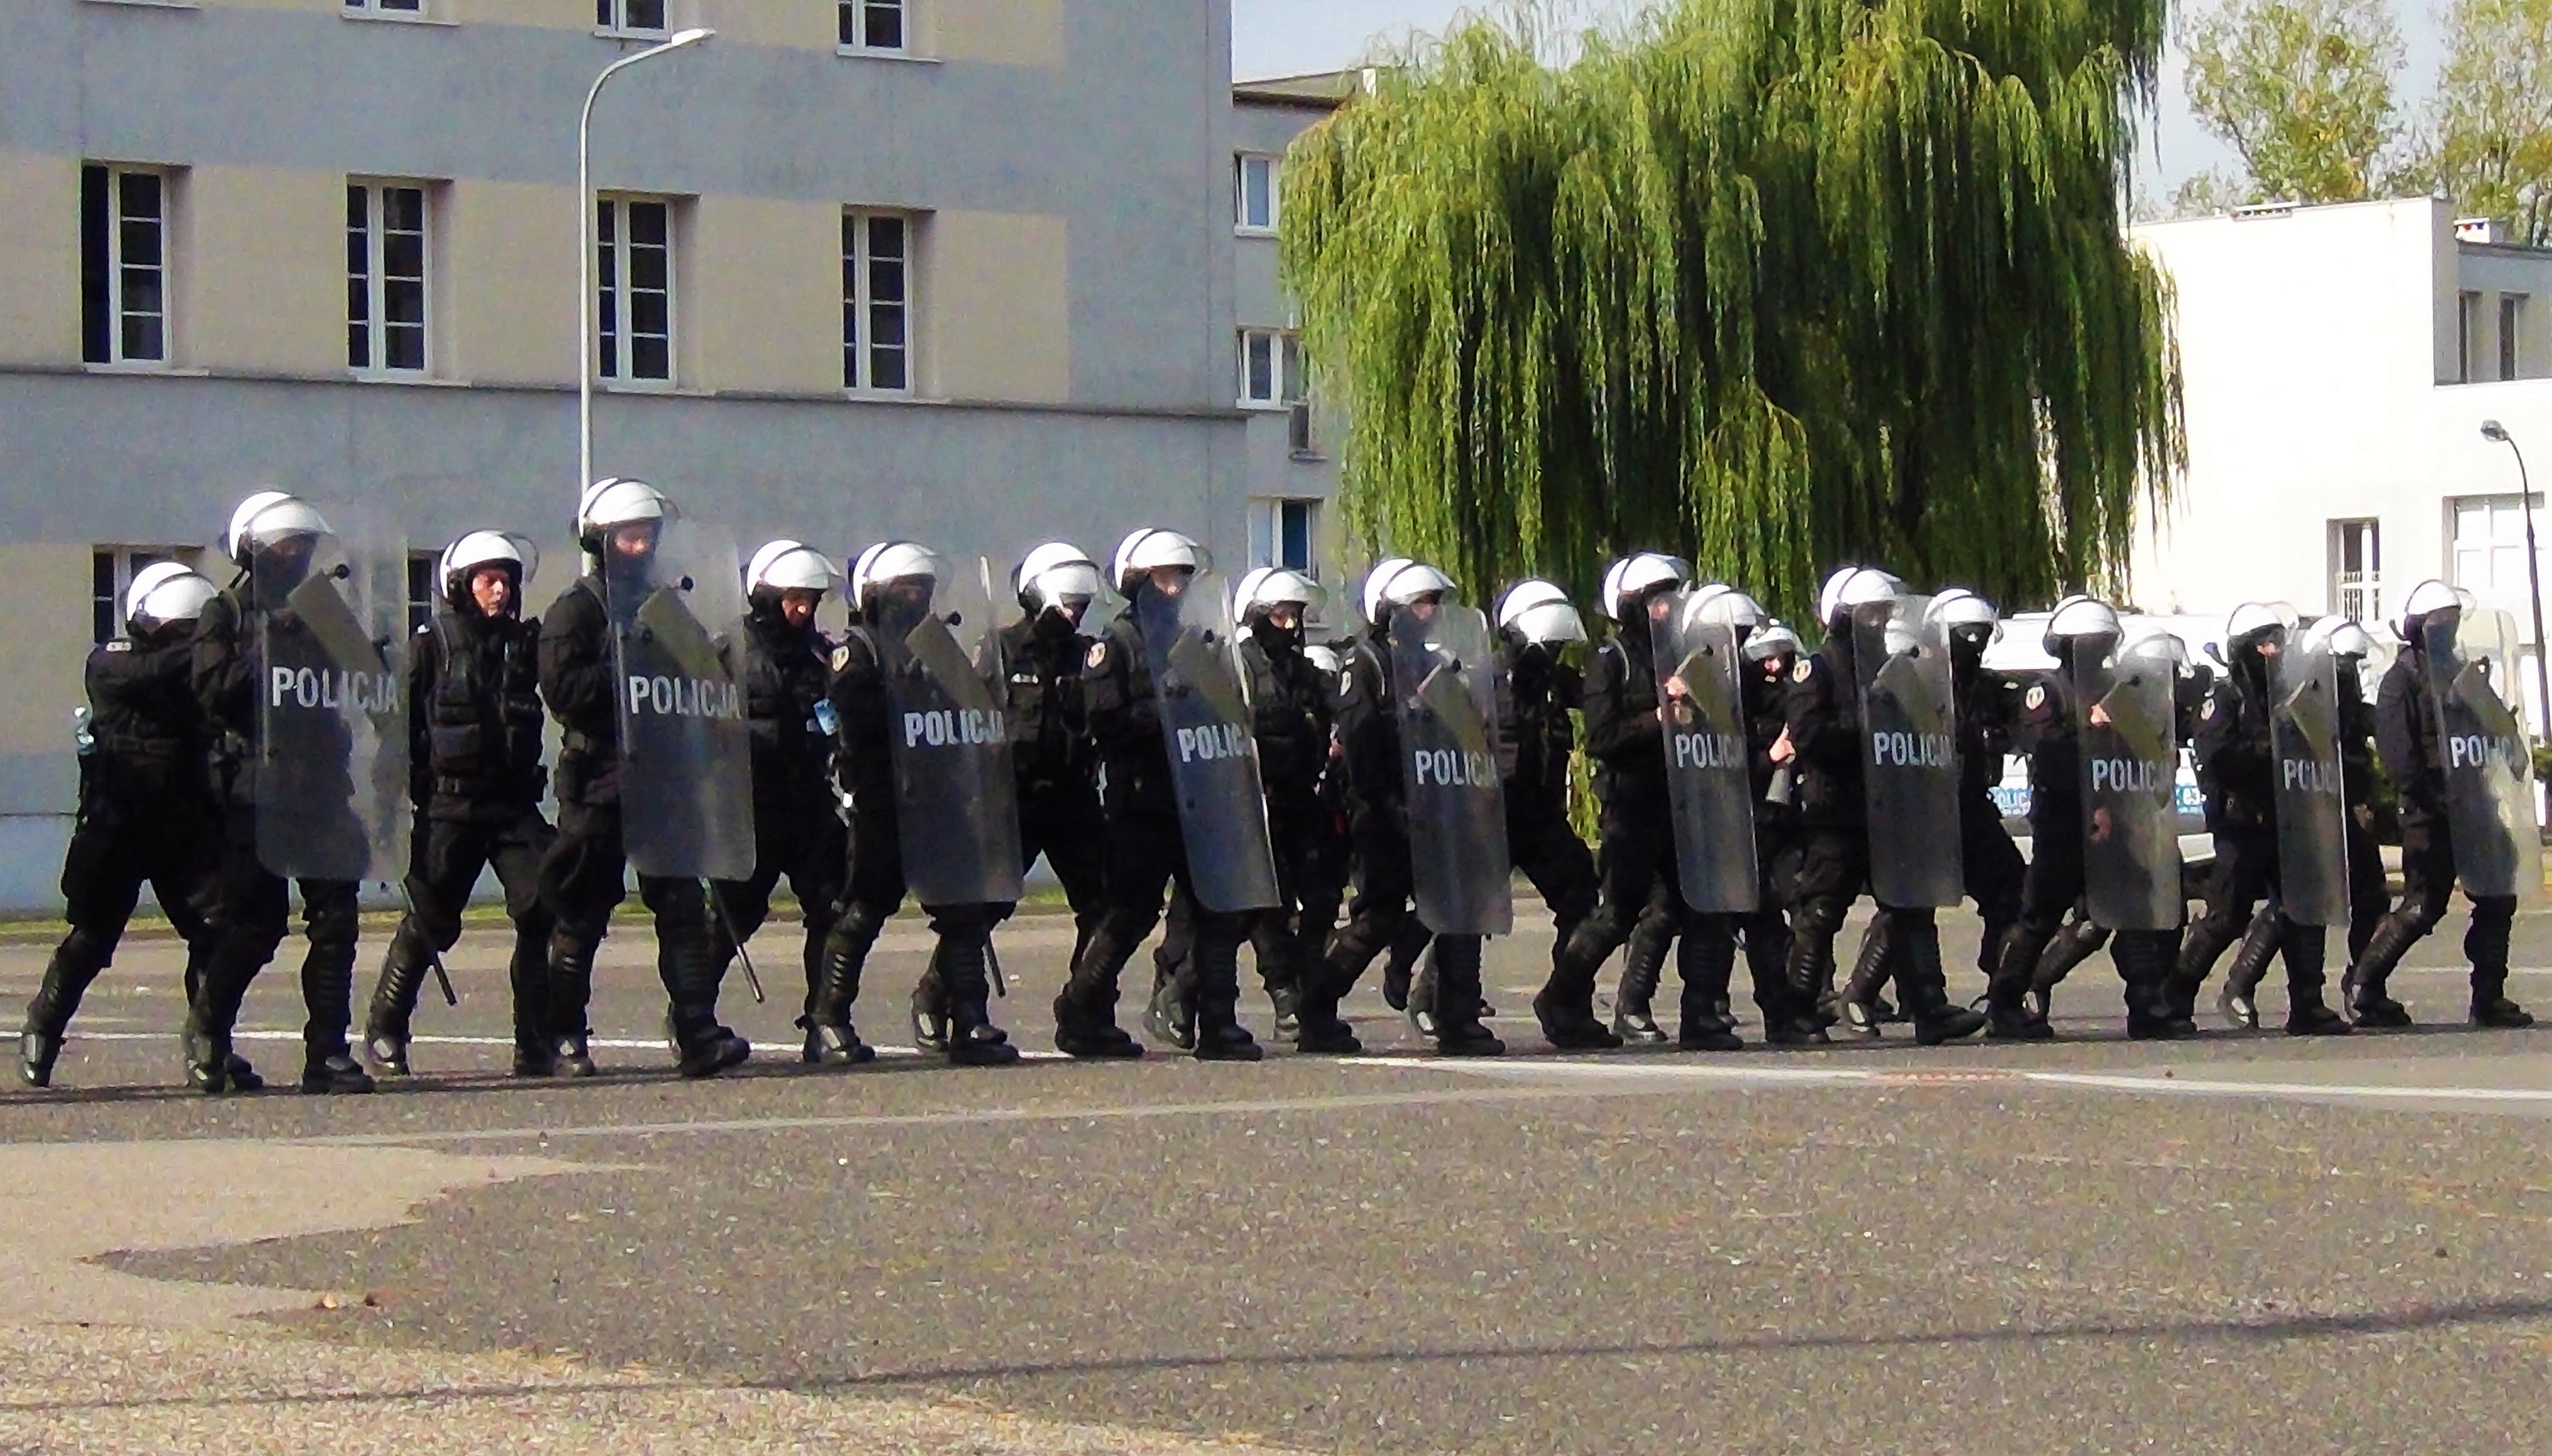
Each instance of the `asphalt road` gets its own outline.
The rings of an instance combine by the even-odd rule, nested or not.
[[[52,1093],[0,1094],[0,1154],[45,1171],[15,1178],[21,1230],[0,1235],[0,1293],[97,1270],[101,1319],[253,1330],[179,1400],[217,1431],[251,1414],[221,1401],[223,1370],[272,1343],[329,1360],[541,1360],[594,1375],[643,1371],[680,1389],[1104,1428],[1097,1450],[1192,1436],[1351,1451],[2451,1451],[2542,1449],[2552,1332],[2552,1032],[2480,1033],[2452,1024],[2327,1041],[2217,1031],[2188,1044],[2127,1044],[2105,957],[2059,990],[2056,1044],[1913,1049],[1903,1036],[1809,1053],[1548,1055],[1524,1015],[1499,1021],[1516,1054],[1496,1065],[1421,1059],[1369,989],[1353,1008],[1372,1055],[1212,1067],[1158,1054],[1138,1064],[953,1071],[902,1054],[849,1074],[797,1066],[795,949],[771,932],[756,947],[775,1003],[760,1008],[731,981],[728,1018],[764,1049],[741,1077],[680,1085],[652,1034],[662,1006],[645,939],[628,920],[608,951],[595,1012],[610,1076],[583,1085],[508,1080],[501,936],[476,930],[453,961],[463,1005],[420,1012],[419,1078],[371,1098],[196,1098],[175,1091],[173,947],[132,946],[93,995]],[[1004,934],[1013,993],[998,1010],[1024,1047],[1046,1048],[1069,925],[1040,917]],[[113,1394],[22,1396],[0,1384],[0,1449],[85,1449],[78,1422],[135,1416]],[[251,995],[244,1048],[281,1083],[297,1062],[295,989],[287,961]],[[926,945],[901,922],[873,959],[861,1028],[890,1045]],[[2393,984],[2423,1019],[2461,1021],[2453,924]],[[1533,927],[1492,949],[1488,981],[1500,1010],[1523,1014],[1548,941]],[[2552,1011],[2552,916],[2520,920],[2512,993]],[[440,1449],[515,1449],[498,1414],[482,1430],[446,1419]],[[24,998],[42,953],[0,951],[0,997]],[[384,1419],[442,1409],[418,1390],[365,1395]],[[166,1201],[199,1207],[202,1224],[122,1228]],[[953,1428],[924,1446],[1008,1449]],[[1967,960],[1973,922],[1950,922],[1951,956]],[[289,1209],[370,1190],[367,1206]]]

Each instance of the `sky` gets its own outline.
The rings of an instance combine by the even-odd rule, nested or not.
[[[1362,59],[1375,37],[1397,40],[1416,33],[1436,34],[1458,13],[1478,6],[1473,0],[1233,0],[1233,75],[1244,79],[1335,69]],[[2141,188],[2161,196],[2184,179],[2213,165],[2231,169],[2231,152],[2199,129],[2186,108],[2179,55],[2167,55],[2158,122],[2139,148],[2138,175]],[[2439,54],[2438,27],[2425,0],[2389,0],[2403,34],[2408,62],[2401,86],[2405,96],[2424,96]],[[1622,13],[1640,0],[1582,0],[1589,14]],[[2183,7],[2206,0],[2182,0]]]

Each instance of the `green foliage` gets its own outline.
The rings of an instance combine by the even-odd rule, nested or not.
[[[2165,13],[2159,0],[1672,0],[1558,66],[1542,63],[1531,15],[1471,22],[1377,76],[1376,89],[1298,141],[1288,160],[1283,252],[1321,389],[1347,414],[1344,508],[1363,543],[1441,561],[1479,588],[1534,571],[1585,590],[1615,553],[1662,546],[1798,613],[1823,568],[1847,558],[1880,562],[1918,581],[1965,581],[2012,603],[2043,601],[2072,585],[2117,585],[2140,493],[2164,491],[2184,460],[2165,280],[2120,235],[2134,101],[2151,96]]]
[[[2180,39],[2187,52],[2187,92],[2200,125],[2235,149],[2247,169],[2241,200],[2348,201],[2368,198],[2400,182],[2394,152],[2401,133],[2394,81],[2403,64],[2403,48],[2390,8],[2380,0],[2224,0],[2220,7],[2196,16],[2185,25]]]
[[[2532,246],[2552,245],[2552,0],[2454,0],[2445,12],[2446,52],[2426,122],[2427,165],[2437,184],[2463,214],[2494,217],[2508,224],[2514,241]]]

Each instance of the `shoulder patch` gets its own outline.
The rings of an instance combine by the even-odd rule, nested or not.
[[[2026,708],[2033,710],[2039,709],[2045,704],[2048,694],[2044,683],[2030,686],[2024,700]]]
[[[105,644],[105,651],[112,653],[131,653],[134,649],[133,644],[129,639],[117,638]]]
[[[1803,683],[1810,681],[1814,674],[1814,658],[1802,657],[1793,668],[1791,676],[1794,682]]]
[[[1104,670],[1109,662],[1109,646],[1103,639],[1092,642],[1085,656],[1085,668],[1091,671]]]
[[[849,647],[845,644],[834,648],[830,656],[830,664],[833,671],[840,672],[846,669],[851,659]]]
[[[2218,706],[2218,700],[2210,694],[2205,700],[2200,711],[2200,718],[2210,720],[2216,716]]]
[[[1355,676],[1352,671],[1341,671],[1338,676],[1338,690],[1341,695],[1352,694],[1356,687]]]
[[[421,637],[430,636],[433,632],[432,622],[426,622],[419,625],[415,630],[414,635]]]

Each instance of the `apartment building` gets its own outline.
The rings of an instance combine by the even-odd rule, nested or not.
[[[1235,97],[1224,0],[16,0],[0,68],[0,598],[10,618],[0,663],[0,904],[49,904],[73,788],[70,723],[86,648],[118,625],[117,595],[137,566],[213,541],[235,500],[262,485],[377,507],[405,530],[420,602],[431,549],[477,525],[534,531],[549,553],[536,605],[573,573],[568,525],[577,493],[577,309],[594,323],[594,471],[648,477],[744,543],[793,534],[839,555],[891,535],[1003,559],[1055,535],[1104,553],[1133,524],[1176,524],[1205,538],[1228,567],[1280,560],[1324,570],[1333,476],[1308,410],[1272,259],[1283,143],[1324,112],[1317,96]],[[578,108],[602,68],[695,26],[715,37],[616,74],[591,115],[593,289],[579,286]]]
[[[2531,642],[2523,483],[2516,451],[2481,435],[2483,421],[2498,420],[2531,467],[2552,472],[2552,251],[2509,246],[2488,220],[2454,218],[2441,201],[2412,199],[2336,205],[2252,207],[2227,215],[2138,227],[2134,237],[2164,264],[2174,283],[2185,383],[2189,471],[2172,504],[2142,521],[2134,555],[2133,597],[2154,612],[2221,613],[2244,599],[2286,599],[2304,610],[2381,620],[2418,580],[2443,577],[2515,614]],[[2537,541],[2552,542],[2537,499]]]

